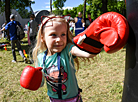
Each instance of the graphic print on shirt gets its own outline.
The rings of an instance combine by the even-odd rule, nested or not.
[[[48,74],[46,77],[47,81],[53,84],[52,86],[51,84],[52,90],[53,92],[57,92],[56,88],[57,88],[59,83],[58,82],[59,71],[57,66],[53,65],[52,66],[46,69],[46,73]],[[63,92],[63,96],[64,95],[67,93],[66,90],[66,85],[64,83],[67,81],[68,77],[67,79],[67,74],[64,69],[62,65],[60,68],[61,74],[61,80],[62,78],[61,82],[62,81],[61,85],[62,83],[61,88]]]

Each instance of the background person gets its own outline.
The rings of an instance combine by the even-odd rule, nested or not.
[[[89,13],[88,12],[87,17],[85,20],[85,30],[93,21],[91,18],[91,13]]]
[[[82,17],[82,13],[80,12],[79,11],[78,15],[79,16],[74,18],[75,24],[75,36],[77,36],[80,32],[84,31],[85,23],[83,18]]]
[[[30,40],[31,46],[34,46],[36,39],[38,29],[38,25],[36,21],[35,20],[35,16],[36,15],[32,14],[30,16],[30,21],[28,23],[28,32],[27,32],[29,36],[29,39],[27,40]]]
[[[23,53],[20,42],[17,38],[17,27],[16,29],[17,24],[22,27],[20,23],[18,21],[18,24],[16,20],[15,22],[15,16],[16,15],[12,14],[10,16],[10,22],[6,24],[7,25],[0,30],[3,31],[9,29],[9,33],[11,42],[11,46],[12,50],[13,58],[12,62],[16,63],[17,62],[16,57],[15,49],[15,45],[16,43],[19,53],[26,63],[27,61],[27,60]]]
[[[7,38],[7,30],[5,30],[3,31],[4,37],[5,38]],[[7,22],[6,21],[3,25],[2,23],[2,28],[6,26]]]
[[[74,21],[75,20],[71,20],[69,24],[70,28],[70,30],[72,33],[73,35],[74,28],[74,24],[75,26]]]

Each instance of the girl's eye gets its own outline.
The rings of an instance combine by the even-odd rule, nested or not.
[[[60,36],[65,36],[67,34],[63,34]]]
[[[55,37],[57,35],[55,34],[51,34],[51,36]]]

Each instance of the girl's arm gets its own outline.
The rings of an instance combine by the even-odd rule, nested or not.
[[[72,55],[80,57],[91,58],[92,58],[97,55],[93,54],[89,54],[89,53],[79,49],[77,46],[73,46],[71,50]]]

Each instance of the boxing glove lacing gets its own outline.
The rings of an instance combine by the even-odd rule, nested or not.
[[[85,38],[83,42],[94,47],[98,48],[102,48],[103,46],[104,45],[99,42],[91,38],[86,36],[86,40]]]
[[[63,82],[62,83],[62,78],[60,66],[60,53],[57,53],[57,64],[59,72],[58,81],[58,83],[54,83],[54,82],[48,80],[47,77],[52,79],[56,79],[55,78],[51,77],[46,73],[45,72],[45,77],[48,84],[54,88],[57,92],[58,94],[58,98],[61,99],[62,99],[61,87]],[[45,66],[45,62],[47,54],[47,50],[46,49],[45,54],[43,58],[43,69]],[[54,85],[56,84],[59,86]]]
[[[89,37],[87,37],[87,35],[85,34],[83,36],[85,35],[85,38],[82,43],[88,44],[89,45],[93,47],[98,48],[98,49],[101,49],[104,45],[99,42],[99,41],[97,41]],[[73,40],[72,41],[76,46],[79,47],[81,50],[88,52],[88,53],[91,53],[91,54],[98,54],[98,53],[94,53],[87,50],[88,50],[80,47],[81,44],[78,43],[79,42],[79,38],[76,44]],[[78,43],[78,44],[77,43]]]

